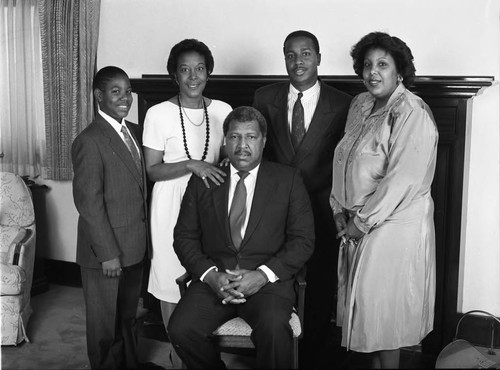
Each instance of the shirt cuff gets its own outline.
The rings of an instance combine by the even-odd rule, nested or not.
[[[272,283],[273,283],[280,279],[275,275],[273,271],[265,265],[262,265],[257,268],[257,269],[261,270],[267,277],[269,282]]]
[[[207,274],[212,270],[218,271],[217,267],[215,266],[213,266],[211,267],[205,271],[201,277],[200,278],[201,281],[204,282],[204,279]]]

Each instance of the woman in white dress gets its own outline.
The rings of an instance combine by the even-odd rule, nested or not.
[[[202,95],[208,79],[213,70],[214,62],[211,52],[205,44],[195,39],[186,39],[175,45],[170,52],[166,68],[172,79],[179,87],[179,94],[150,108],[145,116],[143,142],[147,173],[150,180],[155,182],[152,194],[151,209],[151,229],[153,252],[148,287],[148,291],[160,300],[163,322],[166,328],[171,314],[181,296],[174,280],[185,272],[173,250],[173,230],[176,223],[181,203],[188,181],[193,174],[203,179],[207,187],[216,186],[224,182],[225,173],[217,166],[223,141],[222,124],[232,108],[224,102],[207,98]]]
[[[344,136],[336,148],[333,163],[333,185],[330,200],[339,237],[343,239],[339,255],[339,281],[337,321],[342,327],[342,345],[353,351],[371,353],[373,368],[399,368],[399,348],[418,344],[433,329],[435,289],[435,240],[431,186],[436,164],[438,133],[431,111],[425,102],[405,88],[413,82],[415,70],[411,51],[403,41],[384,33],[374,32],[363,37],[351,50],[356,74],[361,77],[368,91],[355,97],[351,104]]]

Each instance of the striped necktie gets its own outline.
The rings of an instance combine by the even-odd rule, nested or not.
[[[243,171],[239,171],[238,174],[241,177],[236,185],[234,194],[229,214],[229,220],[231,233],[231,237],[234,245],[237,250],[239,249],[242,241],[242,236],[241,232],[246,218],[246,204],[247,192],[246,187],[244,182],[245,178],[249,175],[249,172]]]
[[[297,151],[302,141],[305,134],[304,113],[304,109],[302,105],[301,100],[303,93],[299,91],[298,97],[294,105],[292,115],[292,128],[291,132],[292,144],[296,152]]]
[[[121,130],[122,133],[124,137],[126,145],[130,153],[138,171],[142,179],[142,165],[140,155],[127,129],[124,125],[122,125]]]

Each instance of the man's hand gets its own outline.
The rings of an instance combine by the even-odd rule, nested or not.
[[[103,274],[108,277],[119,277],[121,274],[122,270],[120,261],[118,257],[114,258],[114,259],[102,262],[102,266]]]
[[[242,276],[237,275],[233,274],[223,273],[212,270],[204,277],[204,282],[208,284],[218,297],[222,299],[222,304],[239,304],[247,302],[243,294],[234,290],[226,291],[222,288],[232,282],[235,282],[241,280]]]
[[[242,294],[243,297],[247,297],[252,295],[259,291],[268,282],[267,278],[263,272],[255,270],[250,270],[241,269],[237,270],[226,270],[227,273],[232,276],[237,276],[241,278],[230,282],[222,287],[223,291],[230,293],[231,295]]]

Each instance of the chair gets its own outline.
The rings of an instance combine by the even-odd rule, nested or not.
[[[30,298],[34,264],[36,236],[34,210],[31,193],[21,177],[7,172],[0,172],[0,248],[1,280],[0,284],[1,298],[1,345],[16,345],[24,340],[29,342],[26,332],[27,323],[32,312],[30,304]]]
[[[250,337],[252,329],[242,318],[236,317],[226,322],[217,328],[213,333],[213,339],[221,352],[251,355],[255,353],[255,347]],[[295,286],[297,297],[297,303],[294,311],[291,316],[290,325],[293,331],[293,351],[292,368],[297,370],[299,365],[298,358],[298,342],[302,335],[304,308],[304,304],[306,284],[305,277],[306,269],[305,267],[296,275]],[[175,280],[179,287],[181,296],[185,293],[188,284],[191,280],[191,275],[187,272]]]

